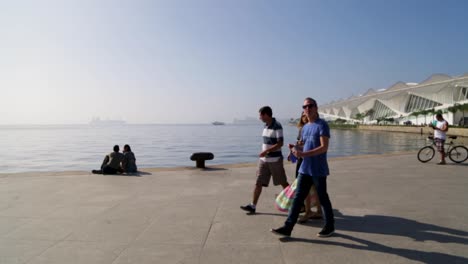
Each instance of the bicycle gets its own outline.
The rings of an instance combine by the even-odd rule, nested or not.
[[[457,139],[457,136],[447,136],[452,140],[448,143],[445,143],[445,145],[448,145],[447,151],[444,153],[448,153],[449,159],[456,163],[462,163],[468,159],[468,150],[465,146],[461,145],[453,145],[455,144],[453,140]],[[418,160],[423,163],[430,161],[434,157],[436,149],[436,145],[435,140],[433,136],[429,136],[428,139],[432,141],[432,144],[424,147],[420,149],[417,155]]]

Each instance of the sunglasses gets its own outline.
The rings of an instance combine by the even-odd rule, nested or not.
[[[301,107],[304,109],[309,108],[316,107],[316,104],[312,104],[314,103],[310,104],[304,105]]]

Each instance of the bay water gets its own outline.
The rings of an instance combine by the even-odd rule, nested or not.
[[[215,126],[210,124],[190,125],[134,125],[130,124],[118,126],[62,125],[0,126],[0,155],[1,173],[9,173],[39,171],[64,171],[77,170],[88,171],[99,168],[105,155],[111,152],[114,145],[119,144],[122,151],[124,144],[129,144],[137,157],[137,164],[140,169],[147,168],[188,166],[194,166],[194,162],[189,159],[190,155],[195,152],[212,152],[215,157],[213,161],[207,161],[207,165],[229,164],[249,162],[257,162],[259,153],[261,149],[263,123],[256,125],[221,125]],[[425,140],[428,135],[351,130],[332,129],[328,157],[336,157],[367,154],[376,154],[416,150],[426,144]],[[298,131],[296,127],[283,124],[285,143],[295,143]],[[287,147],[283,147],[283,154],[285,158],[288,153]]]

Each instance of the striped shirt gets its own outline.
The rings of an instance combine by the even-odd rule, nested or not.
[[[278,143],[279,141],[283,141],[283,130],[281,124],[274,119],[273,117],[272,122],[269,126],[267,125],[264,127],[262,137],[263,137],[263,141],[262,150],[264,151],[270,148],[274,145]],[[270,152],[264,157],[262,157],[259,159],[265,162],[276,162],[280,160],[283,156],[282,155],[281,148],[275,151],[271,152]]]

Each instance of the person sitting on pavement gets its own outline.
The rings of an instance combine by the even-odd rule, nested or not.
[[[124,147],[123,153],[124,157],[122,163],[122,168],[125,173],[136,173],[137,171],[136,159],[134,154],[131,150],[131,148],[127,143]]]
[[[118,145],[115,145],[112,152],[110,154],[106,155],[101,166],[101,170],[93,170],[92,173],[97,174],[113,174],[122,173],[121,163],[124,158],[124,155],[118,151],[120,150]]]

